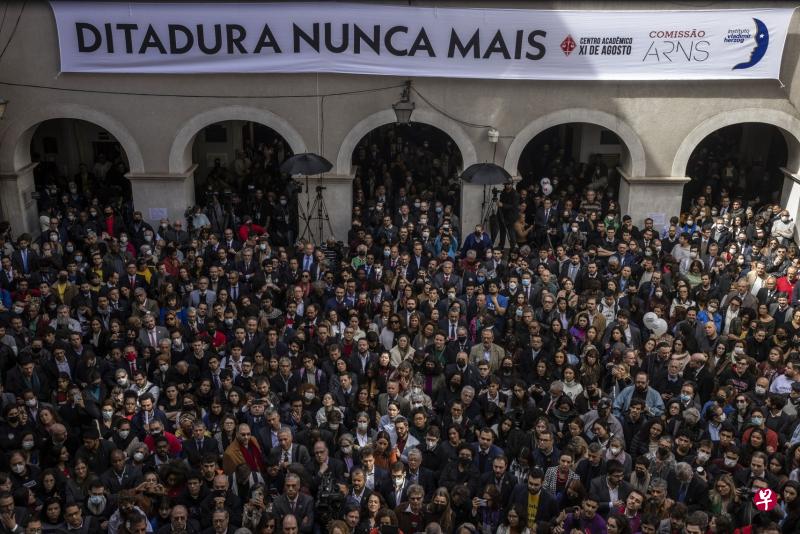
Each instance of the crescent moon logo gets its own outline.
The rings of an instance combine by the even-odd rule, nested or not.
[[[766,53],[769,42],[769,35],[767,27],[761,20],[754,18],[756,26],[755,41],[756,43],[754,48],[752,49],[749,61],[740,63],[734,66],[731,70],[744,69],[749,68],[759,63]]]

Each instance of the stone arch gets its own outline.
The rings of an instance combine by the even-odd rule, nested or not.
[[[396,122],[396,116],[394,110],[389,109],[372,114],[359,122],[350,130],[341,143],[336,161],[335,170],[338,175],[350,175],[352,171],[351,165],[353,153],[361,139],[370,132],[378,127]],[[415,109],[412,116],[412,122],[431,125],[446,133],[453,141],[461,152],[464,168],[477,162],[477,153],[471,140],[457,123],[433,111],[425,109]]]
[[[138,144],[125,126],[115,118],[101,111],[78,104],[64,103],[32,108],[23,111],[18,114],[20,118],[11,123],[10,127],[6,129],[0,141],[0,170],[7,172],[14,172],[23,168],[31,163],[30,154],[31,141],[38,125],[47,120],[56,119],[76,119],[86,121],[97,125],[105,129],[119,142],[126,154],[131,172],[136,173],[144,172],[144,160]]]
[[[569,123],[586,123],[598,125],[614,132],[620,138],[627,150],[627,154],[623,155],[622,168],[630,176],[645,176],[646,166],[645,152],[641,140],[633,128],[617,116],[602,111],[582,108],[571,108],[550,113],[532,121],[516,135],[509,148],[506,156],[504,168],[513,174],[519,174],[518,165],[524,149],[538,134],[552,127]]]
[[[253,107],[239,106],[225,106],[206,111],[192,117],[180,128],[172,144],[169,157],[169,173],[184,173],[192,164],[192,147],[196,136],[203,128],[216,123],[231,120],[249,121],[265,125],[274,130],[284,138],[295,154],[307,152],[306,144],[301,135],[283,118],[268,110]]]
[[[678,149],[674,159],[671,175],[681,177],[685,176],[690,158],[696,147],[708,136],[719,129],[739,123],[758,123],[776,126],[780,130],[786,141],[788,149],[787,169],[792,173],[797,173],[800,168],[800,120],[789,114],[779,110],[756,108],[744,108],[720,113],[705,120],[698,125],[686,136]]]

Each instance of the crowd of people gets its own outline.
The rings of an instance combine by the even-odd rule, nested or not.
[[[800,528],[800,354],[800,291],[794,222],[779,204],[746,202],[711,176],[690,208],[660,228],[647,218],[640,227],[620,211],[602,165],[574,166],[592,171],[503,186],[497,197],[501,231],[494,237],[478,224],[463,236],[449,179],[460,164],[452,147],[415,146],[395,131],[386,150],[368,142],[355,154],[359,170],[350,232],[340,242],[295,242],[288,218],[291,190],[255,188],[252,195],[210,195],[207,205],[188,210],[186,218],[149,225],[138,211],[119,209],[73,190],[45,205],[40,236],[12,235],[8,222],[0,225],[0,533],[80,532],[141,533],[430,534],[749,534],[796,533]],[[765,512],[755,502],[770,488],[778,505]]]

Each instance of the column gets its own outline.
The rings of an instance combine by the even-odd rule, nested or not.
[[[308,182],[308,193],[305,178],[298,178],[297,181],[302,185],[302,189],[298,196],[298,211],[300,215],[298,237],[320,244],[324,242],[328,237],[333,236],[336,241],[342,241],[346,246],[348,232],[351,227],[353,200],[352,188],[353,176],[347,175],[325,174],[320,177],[309,177]]]
[[[634,225],[641,227],[645,218],[653,218],[654,226],[660,230],[669,220],[672,216],[680,214],[684,185],[691,180],[687,177],[630,177],[622,173],[619,196],[621,213],[631,215]]]
[[[800,229],[798,229],[798,216],[800,216],[800,175],[792,172],[782,167],[784,175],[784,180],[781,197],[781,206],[789,211],[790,216],[795,222],[795,241],[800,242]]]
[[[194,172],[198,165],[194,164],[184,173],[129,173],[125,176],[131,181],[134,209],[142,212],[143,219],[151,224],[158,225],[160,219],[165,217],[172,221],[179,219],[183,220],[186,209],[195,204]]]
[[[38,208],[34,197],[35,189],[33,171],[37,163],[32,163],[15,172],[0,172],[0,211],[4,220],[8,220],[11,224],[12,234],[16,237],[23,233],[29,233],[35,239],[41,231],[38,221]]]
[[[461,239],[459,242],[459,247],[463,242],[463,237],[474,231],[474,225],[481,223],[482,211],[484,204],[484,188],[485,186],[486,202],[487,207],[492,197],[492,187],[502,188],[502,185],[496,186],[489,186],[477,185],[462,181],[461,184],[461,199],[460,203],[461,207],[460,220],[461,224],[460,233]]]

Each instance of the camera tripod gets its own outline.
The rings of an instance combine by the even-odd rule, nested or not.
[[[497,210],[498,195],[497,191],[493,187],[491,197],[487,199],[487,186],[484,184],[483,199],[481,206],[481,224],[483,229],[486,230],[489,226],[492,216],[496,214]]]
[[[317,221],[318,225],[318,232],[317,236],[318,244],[324,242],[323,235],[326,222],[331,237],[335,237],[333,229],[331,224],[329,215],[322,192],[327,187],[319,186],[315,186],[316,193],[313,201],[307,209],[304,218],[305,225],[300,237],[301,240],[305,238],[307,234],[313,240],[313,234],[311,231],[311,225],[312,221]],[[316,216],[311,215],[316,212]],[[307,195],[310,196],[307,189]]]

